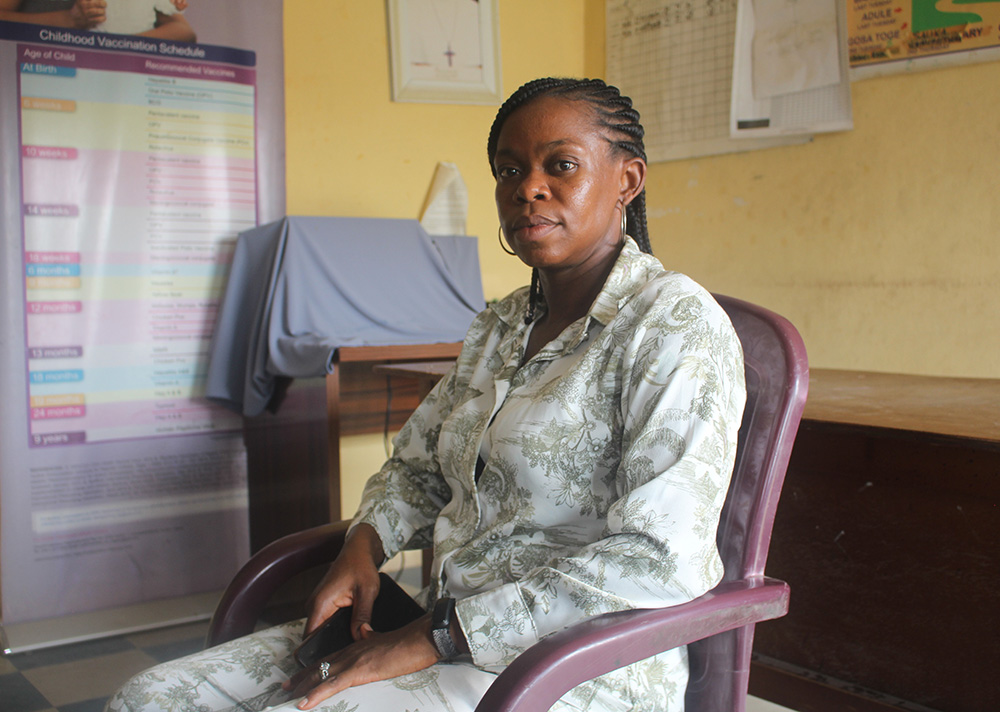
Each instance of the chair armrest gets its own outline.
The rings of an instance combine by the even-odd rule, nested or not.
[[[210,622],[206,643],[209,648],[252,632],[269,599],[281,586],[297,574],[317,566],[332,562],[341,549],[350,521],[341,521],[308,529],[285,536],[269,544],[254,555],[238,572],[224,592]]]
[[[784,615],[788,611],[789,587],[782,581],[761,576],[755,579],[726,582],[693,601],[666,608],[625,611],[607,614],[584,621],[543,639],[516,658],[491,686],[477,707],[475,712],[512,712],[516,710],[547,710],[564,694],[581,683],[664,651],[720,633]]]

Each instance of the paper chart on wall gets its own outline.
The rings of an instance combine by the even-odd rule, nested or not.
[[[661,0],[607,0],[607,56],[606,73],[608,80],[632,98],[646,130],[645,145],[649,162],[674,160],[807,142],[810,136],[783,136],[775,138],[734,139],[730,135],[730,114],[737,7],[737,0],[706,0],[702,2],[665,2]]]
[[[847,53],[846,14],[837,0],[741,0],[737,12],[732,91],[731,133],[735,137],[760,137],[850,130],[853,124]]]
[[[840,52],[836,0],[823,0],[812,2],[797,0],[753,0],[755,25],[752,44],[753,94],[757,100],[839,84],[841,79]],[[740,25],[738,16],[738,36]]]

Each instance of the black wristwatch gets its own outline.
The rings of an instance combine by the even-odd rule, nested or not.
[[[450,631],[451,622],[454,617],[456,602],[454,598],[441,598],[436,601],[432,614],[431,629],[433,641],[441,660],[446,661],[455,660],[461,653],[453,641]]]

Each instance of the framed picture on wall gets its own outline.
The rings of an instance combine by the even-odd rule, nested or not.
[[[404,102],[499,105],[503,99],[502,94],[499,46],[498,0],[387,0],[390,43],[393,100]]]

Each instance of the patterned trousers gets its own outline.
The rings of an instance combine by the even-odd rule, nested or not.
[[[301,640],[304,619],[274,627],[186,657],[156,666],[134,677],[109,699],[105,712],[295,712],[298,699],[281,690],[281,684],[300,668],[291,654]],[[468,663],[436,664],[419,672],[346,690],[316,707],[319,712],[471,712],[497,676]],[[551,709],[562,712],[627,710],[632,706],[605,691],[590,691],[580,705],[562,699]]]

